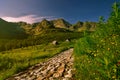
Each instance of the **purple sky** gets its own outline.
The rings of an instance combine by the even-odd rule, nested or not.
[[[63,18],[72,23],[74,23],[79,20],[82,21],[98,21],[99,16],[103,16],[107,19],[111,11],[111,7],[113,3],[114,2],[119,0],[0,0],[0,17],[8,21],[28,21],[26,22],[31,23],[40,21],[45,18],[49,20],[59,18]]]

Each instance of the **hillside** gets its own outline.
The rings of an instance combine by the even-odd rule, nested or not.
[[[33,24],[32,27],[33,25],[33,30],[32,28],[31,33],[35,34],[33,35],[38,35],[43,32],[40,32],[46,30],[47,30],[55,28],[53,24],[49,21],[45,19],[41,21],[41,22]]]
[[[9,39],[16,38],[20,38],[18,39],[23,38],[27,37],[27,35],[24,31],[24,29],[20,28],[16,23],[12,23],[5,21],[4,20],[0,18],[0,39],[3,38],[1,39],[5,38],[3,39],[11,38]]]
[[[41,22],[30,24],[32,25],[24,23],[22,23],[24,22],[20,23],[20,25],[28,34],[33,35],[37,35],[41,34],[44,30],[48,30],[52,29],[56,30],[55,29],[57,30],[63,28],[61,29],[65,29],[65,30],[70,28],[71,26],[71,24],[63,19],[60,19],[49,21],[45,19],[44,18]]]
[[[56,28],[62,28],[69,29],[71,26],[71,24],[63,19],[55,19],[57,20],[53,20],[51,21]]]
[[[96,28],[98,23],[96,22],[87,22],[89,21],[84,22],[78,21],[77,23],[72,25],[70,28],[72,30],[79,31],[79,32],[87,30],[88,31],[95,31]]]

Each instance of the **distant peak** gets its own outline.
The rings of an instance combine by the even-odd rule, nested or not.
[[[83,24],[83,22],[79,21],[77,22],[75,23],[77,24]]]
[[[43,19],[42,21],[49,21],[47,19]]]
[[[56,19],[59,21],[66,21],[62,18],[58,18],[60,19]]]

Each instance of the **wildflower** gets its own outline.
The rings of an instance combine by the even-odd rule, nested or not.
[[[101,42],[104,42],[104,40],[101,40]]]
[[[108,48],[108,52],[110,49],[111,48]]]
[[[113,42],[111,42],[111,44],[116,44]]]
[[[115,77],[117,76],[112,76],[113,79],[117,78]]]
[[[99,44],[97,44],[97,47],[99,47]]]
[[[94,54],[94,58],[95,57],[98,55]]]

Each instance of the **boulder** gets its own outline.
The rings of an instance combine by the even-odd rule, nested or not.
[[[52,43],[53,45],[57,45],[58,43],[55,39]]]
[[[70,39],[66,39],[66,42],[70,42]]]

